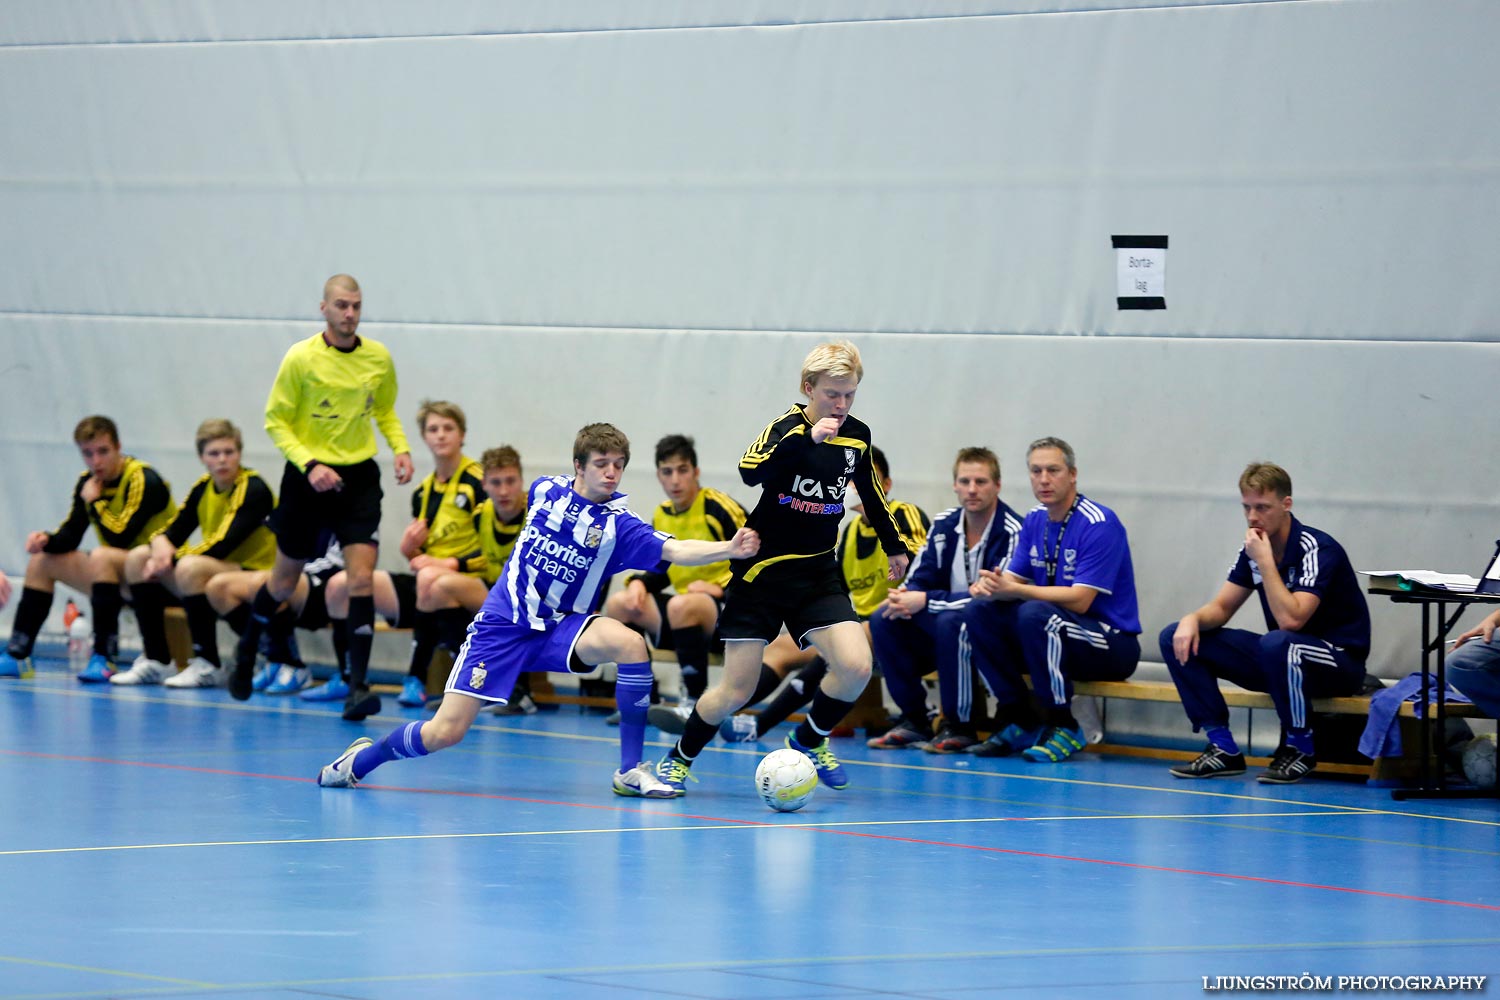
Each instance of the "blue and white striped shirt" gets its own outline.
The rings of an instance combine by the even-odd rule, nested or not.
[[[490,620],[503,620],[539,631],[549,630],[569,614],[594,612],[601,588],[611,576],[628,569],[649,570],[664,569],[662,550],[670,535],[656,531],[627,507],[625,494],[616,493],[599,505],[574,492],[570,476],[540,477],[530,485],[525,527],[500,577],[487,598],[481,612]]]

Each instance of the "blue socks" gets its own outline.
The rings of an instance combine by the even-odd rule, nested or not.
[[[423,743],[420,730],[424,722],[414,721],[393,730],[372,745],[360,751],[354,759],[353,774],[356,779],[361,779],[381,764],[394,760],[426,756],[429,752]]]
[[[618,663],[615,694],[620,716],[619,735],[622,772],[635,767],[642,761],[652,679],[651,662]]]
[[[1210,743],[1229,754],[1239,754],[1240,750],[1230,729],[1226,726],[1211,726],[1206,728],[1206,736]]]
[[[1314,744],[1313,733],[1311,729],[1287,729],[1286,734],[1286,744],[1304,754],[1310,755],[1314,754]]]

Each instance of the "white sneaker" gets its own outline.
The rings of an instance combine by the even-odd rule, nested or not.
[[[318,784],[322,787],[355,787],[359,779],[353,775],[354,759],[360,750],[373,745],[373,741],[366,737],[360,737],[352,742],[341,755],[332,762],[322,768],[318,777]]]
[[[201,657],[193,657],[181,672],[167,678],[163,685],[170,688],[210,688],[222,686],[226,678],[226,671],[221,667],[216,667]]]
[[[654,765],[642,763],[628,770],[617,771],[613,777],[613,790],[618,795],[632,797],[663,798],[676,798],[676,793],[656,776]]]
[[[174,667],[148,658],[143,655],[136,659],[127,671],[118,671],[108,678],[111,684],[134,686],[138,685],[159,684],[176,671]]]

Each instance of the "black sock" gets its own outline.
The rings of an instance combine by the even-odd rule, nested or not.
[[[830,732],[838,725],[854,706],[855,702],[835,699],[819,687],[814,694],[811,707],[806,718],[794,731],[794,737],[799,745],[811,749],[822,743]]]
[[[1076,730],[1080,728],[1078,723],[1072,714],[1069,707],[1065,706],[1048,706],[1044,708],[1045,723],[1049,726]]]
[[[348,678],[351,688],[358,688],[367,686],[367,675],[373,641],[375,612],[373,595],[350,596],[348,616],[346,620],[348,648]]]
[[[1030,731],[1041,727],[1041,717],[1030,700],[998,705],[994,715],[996,729],[1001,730],[1011,723],[1024,730]]]
[[[118,651],[118,631],[119,617],[123,602],[119,583],[93,583],[91,591],[94,637],[93,652],[114,660]]]
[[[186,613],[194,657],[201,658],[215,667],[221,667],[221,662],[218,649],[217,628],[218,617],[214,611],[205,593],[183,596],[182,603]]]
[[[435,651],[439,643],[438,622],[434,613],[418,610],[412,615],[412,642],[408,674],[426,684],[428,671]]]
[[[682,684],[685,696],[695,701],[706,691],[708,679],[708,661],[709,655],[708,638],[697,625],[683,628],[672,628],[671,632],[678,661],[681,667]]]
[[[245,616],[241,630],[241,636],[236,648],[236,658],[235,671],[237,675],[247,675],[252,671],[259,651],[260,639],[275,614],[279,603],[270,594],[267,586],[263,585],[255,594],[249,606],[249,614]]]
[[[762,663],[759,678],[755,689],[746,705],[753,705],[762,701],[780,686],[782,678],[766,664]]]
[[[336,665],[339,676],[346,681],[348,677],[348,654],[347,621],[340,619],[330,619],[330,626],[332,643],[336,659]]]
[[[686,761],[693,761],[718,733],[717,725],[707,723],[700,715],[695,707],[686,721],[684,731],[670,753]]]
[[[826,661],[818,657],[802,668],[757,717],[757,730],[762,735],[768,732],[811,701],[827,669]]]
[[[467,626],[474,616],[464,608],[449,608],[434,613],[437,619],[439,644],[445,647],[456,657],[466,637]]]
[[[167,599],[166,589],[160,584],[152,582],[142,582],[131,585],[132,600],[141,637],[144,657],[162,664],[172,663],[172,659],[166,636],[164,615]]]
[[[13,627],[7,649],[11,656],[19,660],[30,656],[37,636],[49,613],[53,600],[53,593],[26,587],[22,591],[13,622]]]
[[[300,657],[293,641],[296,616],[289,606],[278,607],[271,617],[267,628],[268,650],[268,659],[272,662],[300,668],[305,666]]]
[[[243,635],[251,614],[249,605],[243,603],[236,606],[222,617],[237,636]]]

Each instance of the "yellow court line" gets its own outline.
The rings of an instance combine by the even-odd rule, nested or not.
[[[442,982],[496,978],[582,976],[686,972],[739,969],[765,969],[786,966],[832,966],[856,964],[905,964],[917,962],[952,962],[1030,958],[1058,958],[1112,955],[1150,955],[1247,953],[1252,954],[1298,950],[1348,950],[1485,946],[1500,945],[1500,938],[1439,938],[1429,939],[1302,941],[1185,944],[1175,945],[1120,945],[930,953],[884,953],[864,955],[794,955],[775,958],[704,960],[683,962],[490,970],[462,972],[423,972],[384,976],[348,977],[201,985],[208,987],[234,991],[308,988],[364,984]],[[125,995],[118,989],[82,992],[34,994],[0,994],[0,1000],[78,1000]],[[0,954],[0,962],[29,962]],[[108,973],[113,970],[87,970]]]
[[[1149,785],[1011,772],[901,763],[896,761],[843,760],[845,767],[881,768],[953,775],[970,775],[986,779],[998,779],[1200,797],[1329,810],[1344,813],[1360,812],[1371,815],[1411,818],[1440,822],[1500,827],[1500,820],[1488,820],[1337,803],[1269,798],[1262,796],[1185,787]],[[129,692],[110,692],[108,696],[83,690],[36,687],[28,689],[40,694],[113,700],[125,700],[196,708],[257,712],[270,715],[299,715],[327,719],[329,712],[310,709],[265,707],[250,703],[226,703],[156,697]],[[475,730],[558,740],[617,743],[617,737],[611,734],[599,736],[476,723]],[[763,756],[764,748],[744,749],[711,744],[709,749],[714,752],[752,756]],[[647,740],[649,746],[672,746],[670,742]],[[1388,790],[1376,789],[1377,794]]]
[[[977,824],[1136,820],[1183,820],[1233,818],[1267,818],[1263,813],[1238,814],[1127,814],[1098,816],[990,817],[874,820],[794,823],[766,822],[713,823],[527,831],[456,832],[425,834],[404,834],[339,837],[130,844],[0,850],[0,857],[101,853],[123,851],[249,846],[277,846],[540,837],[717,831],[818,830],[898,826],[913,827]],[[1322,811],[1308,811],[1296,813],[1277,813],[1273,818],[1284,815],[1299,816],[1344,815]]]
[[[0,964],[10,964],[65,971],[114,976],[160,984],[149,992],[157,994],[161,984],[165,984],[200,989],[206,988],[213,989],[221,988],[220,984],[210,982],[134,972],[108,968],[81,965],[70,963],[49,961],[18,956],[0,955]],[[89,993],[80,995],[89,996],[98,994]],[[119,991],[109,991],[113,994]]]

